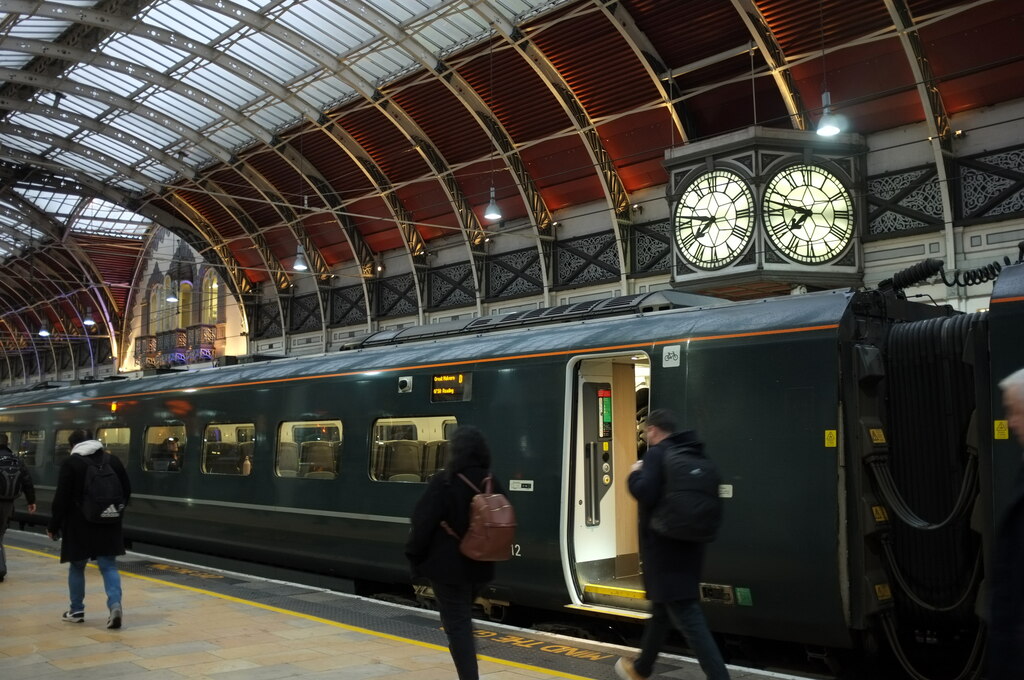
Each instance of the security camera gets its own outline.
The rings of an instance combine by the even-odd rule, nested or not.
[[[411,376],[404,376],[398,378],[398,393],[408,393],[412,391],[413,379]]]

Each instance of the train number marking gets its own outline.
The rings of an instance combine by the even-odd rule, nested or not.
[[[512,557],[521,557],[521,544],[511,544],[511,553]]]
[[[534,480],[509,480],[509,491],[521,491],[532,492],[534,489]]]

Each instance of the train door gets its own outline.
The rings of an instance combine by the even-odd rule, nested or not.
[[[613,610],[624,615],[636,614],[647,606],[641,581],[636,504],[628,491],[627,480],[631,465],[637,460],[641,446],[639,426],[646,412],[650,383],[650,363],[646,354],[631,353],[619,355],[581,359],[569,366],[575,378],[569,417],[573,426],[568,448],[567,528],[563,559],[573,608]]]

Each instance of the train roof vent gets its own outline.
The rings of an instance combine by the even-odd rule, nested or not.
[[[419,326],[413,326],[401,329],[380,332],[367,337],[363,342],[361,346],[372,346],[382,344],[395,344],[443,336],[456,335],[463,332],[475,319],[458,319],[450,321]]]

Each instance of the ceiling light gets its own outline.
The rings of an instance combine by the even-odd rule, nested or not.
[[[817,131],[818,135],[827,137],[839,134],[842,130],[842,121],[841,117],[830,112],[830,91],[825,91],[822,95],[823,112],[818,124]]]
[[[497,220],[501,219],[502,215],[495,198],[495,190],[493,186],[490,189],[490,200],[484,212],[484,217],[489,220]]]
[[[296,255],[293,265],[293,270],[300,272],[307,271],[308,267],[303,252],[301,244],[297,246]]]
[[[179,300],[175,292],[172,291],[167,294],[166,301],[170,303],[177,303]]]
[[[50,333],[47,322],[43,321],[40,326],[37,334],[41,337],[49,337]]]
[[[83,327],[84,326],[90,327],[95,326],[96,322],[93,316],[91,311],[87,311],[85,315],[82,320]]]

